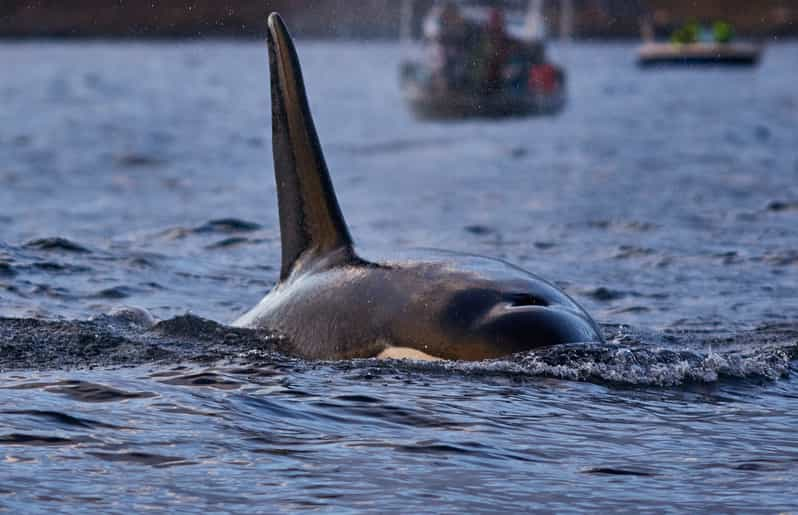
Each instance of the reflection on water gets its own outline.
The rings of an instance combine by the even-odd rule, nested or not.
[[[275,511],[364,509],[398,511],[494,511],[500,509],[698,509],[787,511],[795,505],[798,438],[794,437],[798,340],[798,179],[798,98],[793,44],[771,46],[758,70],[636,70],[631,45],[579,45],[554,50],[570,71],[571,105],[557,118],[437,124],[414,121],[400,102],[396,73],[400,53],[394,45],[306,44],[300,47],[317,122],[343,209],[365,254],[390,254],[397,246],[444,247],[506,258],[562,286],[603,323],[607,344],[565,347],[486,363],[306,363],[283,356],[278,338],[219,325],[232,320],[260,299],[279,275],[279,238],[270,151],[266,58],[263,45],[246,43],[116,44],[7,44],[0,45],[0,62],[12,70],[0,84],[0,313],[0,341],[0,509],[89,510],[157,509],[166,505],[192,510]]]

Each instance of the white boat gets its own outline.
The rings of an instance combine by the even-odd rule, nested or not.
[[[447,57],[445,36],[442,28],[443,6],[435,5],[423,20],[422,31],[424,52],[420,58],[404,60],[401,70],[401,85],[404,98],[416,115],[428,118],[495,117],[556,114],[563,109],[567,101],[565,72],[559,67],[547,61],[545,57],[545,26],[542,15],[542,0],[532,0],[526,9],[522,8],[525,2],[512,2],[504,8],[504,32],[514,51],[503,63],[499,75],[501,79],[489,88],[471,73],[465,71],[454,81],[443,71]],[[495,4],[482,1],[461,1],[456,3],[463,21],[473,30],[485,30]],[[467,56],[459,58],[468,66],[476,67],[479,63]],[[408,38],[409,26],[405,22],[402,33]]]

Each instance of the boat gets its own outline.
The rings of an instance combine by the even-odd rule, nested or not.
[[[734,41],[734,29],[726,22],[716,22],[710,27],[701,25],[696,22],[689,22],[671,32],[667,41],[656,41],[657,31],[662,35],[662,29],[657,30],[650,20],[646,20],[641,28],[644,42],[638,49],[638,66],[645,67],[671,65],[753,66],[759,63],[762,52],[762,46],[755,43]]]
[[[414,113],[421,118],[433,118],[502,117],[540,115],[556,115],[566,106],[565,77],[560,68],[551,68],[549,72],[541,71],[541,74],[549,73],[553,77],[550,88],[530,87],[525,91],[504,91],[484,92],[470,88],[460,88],[436,87],[432,81],[423,78],[423,70],[417,63],[406,63],[402,75],[402,88],[404,97]]]
[[[533,0],[526,10],[519,8],[520,1],[505,7],[501,13],[504,47],[503,60],[497,64],[491,81],[486,80],[483,70],[494,65],[490,60],[477,58],[468,49],[477,48],[474,40],[482,41],[497,16],[496,2],[462,1],[435,5],[424,19],[422,30],[423,52],[419,58],[404,60],[401,67],[400,81],[403,97],[416,116],[426,118],[504,117],[513,116],[552,115],[559,113],[567,103],[566,75],[563,69],[547,60],[542,32],[543,21],[541,12],[542,0]],[[447,9],[451,9],[455,4],[464,34],[459,40],[447,36]]]
[[[752,43],[704,43],[700,42],[684,44],[665,42],[661,43],[651,42],[642,45],[638,50],[638,64],[643,67],[667,65],[717,65],[740,66],[753,66],[758,64],[762,51],[762,46]]]

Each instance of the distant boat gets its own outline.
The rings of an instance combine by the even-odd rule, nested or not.
[[[421,58],[404,60],[401,67],[401,88],[405,100],[416,115],[425,118],[497,117],[538,115],[552,115],[561,111],[567,102],[565,70],[546,60],[540,8],[542,2],[533,0],[526,11],[518,3],[503,10],[507,49],[511,48],[495,74],[498,78],[488,87],[477,70],[486,63],[473,57],[467,49],[475,45],[466,41],[467,37],[478,39],[485,36],[495,2],[465,1],[456,2],[458,17],[470,36],[463,36],[464,40],[453,42],[447,39],[444,8],[440,5],[433,7],[424,20],[423,33],[425,52]],[[404,25],[403,33],[407,35],[410,30]]]
[[[670,36],[670,41],[655,41],[655,30],[648,19],[641,28],[644,44],[638,48],[638,64],[642,67],[669,65],[712,65],[735,66],[753,66],[759,63],[762,52],[762,45],[746,42],[733,42],[734,32],[731,26],[723,22],[717,22],[711,29],[694,22],[688,23],[677,29]]]

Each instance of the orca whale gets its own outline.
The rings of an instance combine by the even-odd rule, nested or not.
[[[261,302],[234,322],[235,326],[276,330],[287,337],[293,354],[307,359],[330,360],[373,357],[426,359],[483,360],[557,344],[602,341],[600,329],[584,309],[554,285],[504,261],[446,251],[429,252],[421,259],[399,259],[373,263],[358,256],[336,197],[309,108],[298,57],[287,28],[275,12],[268,19],[268,43],[270,63],[274,170],[277,188],[282,251],[280,280]]]

